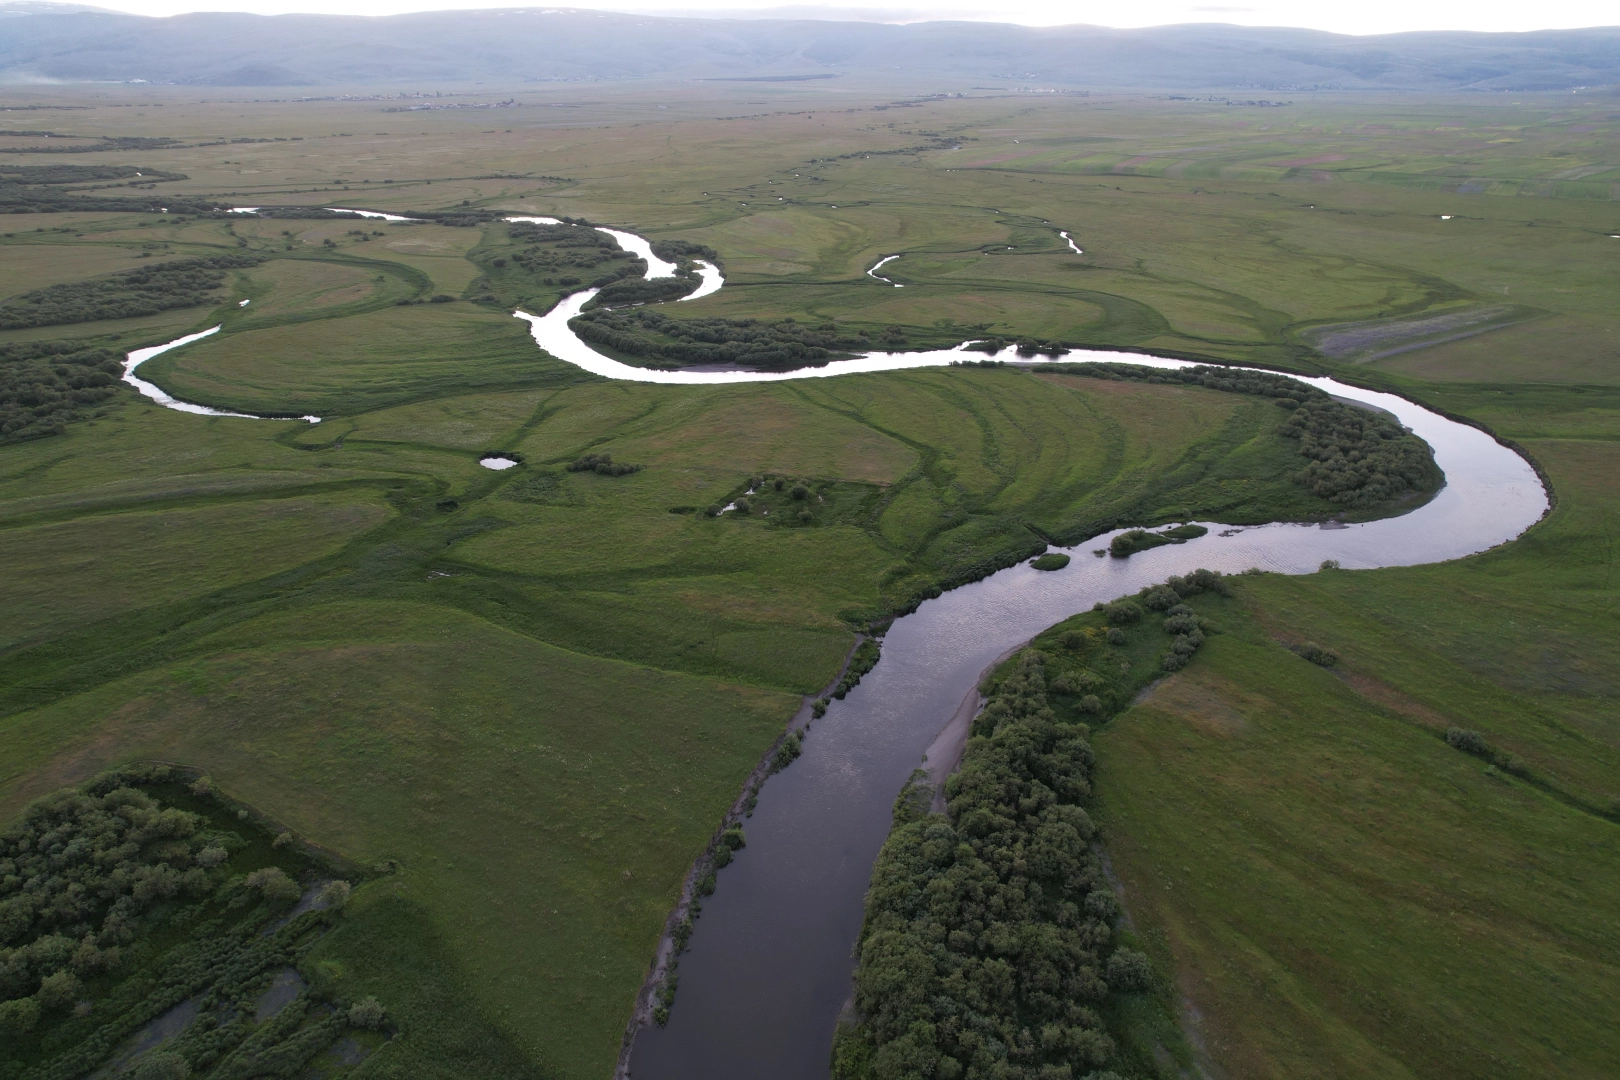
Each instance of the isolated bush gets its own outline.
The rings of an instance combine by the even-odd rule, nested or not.
[[[1197,650],[1203,643],[1205,639],[1202,631],[1195,627],[1187,632],[1177,635],[1172,642],[1172,650],[1189,656]]]
[[[335,911],[340,910],[347,904],[352,892],[352,887],[349,882],[342,880],[334,880],[326,883],[319,892],[318,899],[326,909]]]
[[[1079,711],[1089,714],[1101,714],[1104,710],[1103,703],[1097,695],[1087,694],[1082,697],[1078,703]]]
[[[1111,645],[1118,646],[1123,646],[1126,642],[1127,638],[1123,630],[1116,626],[1109,628],[1106,633],[1106,639]]]
[[[455,298],[448,294],[435,294],[430,299],[430,303],[439,304],[453,302]]]
[[[63,1008],[69,1006],[78,999],[82,989],[79,979],[71,972],[63,969],[42,978],[37,996],[41,1006],[48,1009]]]
[[[801,524],[810,524],[814,522],[814,516],[811,512],[806,510],[798,513],[796,517],[797,521]]]
[[[1130,624],[1139,620],[1144,614],[1143,609],[1133,602],[1126,600],[1119,600],[1105,606],[1105,620],[1111,625],[1116,627]]]
[[[201,867],[210,869],[218,866],[229,860],[229,851],[216,843],[211,844],[199,851],[195,857],[196,863]]]
[[[1197,629],[1199,624],[1196,615],[1188,612],[1171,615],[1163,621],[1163,629],[1167,632],[1173,634],[1183,634]]]
[[[751,503],[745,498],[740,498],[735,501],[735,513],[742,515],[748,515],[751,510]]]
[[[1319,570],[1324,571],[1337,570],[1341,568],[1340,560],[1332,559],[1327,559],[1320,562]]]
[[[720,504],[714,503],[706,507],[704,513],[709,517],[718,517],[724,508]]]
[[[739,826],[734,826],[727,829],[721,834],[720,843],[723,847],[735,851],[746,846],[746,842],[743,829]]]
[[[1311,642],[1307,642],[1299,647],[1298,654],[1303,658],[1314,664],[1324,667],[1331,667],[1337,664],[1339,657],[1335,652]]]
[[[1160,584],[1152,587],[1144,592],[1141,596],[1142,603],[1150,610],[1163,611],[1179,603],[1181,599],[1180,595],[1166,585]]]
[[[1466,753],[1487,759],[1492,756],[1490,747],[1482,735],[1475,731],[1454,726],[1447,729],[1445,736],[1446,742],[1454,748]]]
[[[1110,987],[1121,992],[1139,992],[1149,989],[1152,983],[1152,969],[1149,959],[1145,954],[1129,948],[1119,948],[1111,955],[1107,963],[1106,978]]]
[[[258,890],[265,902],[275,906],[287,906],[297,901],[301,895],[301,889],[281,868],[272,866],[259,869],[249,874],[244,883],[250,888]]]
[[[369,996],[349,1006],[348,1019],[353,1026],[368,1030],[380,1030],[386,1022],[386,1014],[383,1007],[374,996]]]
[[[789,733],[777,749],[772,758],[771,769],[773,773],[784,769],[802,754],[802,735],[798,730]]]
[[[1086,644],[1087,638],[1083,633],[1075,630],[1069,630],[1063,632],[1059,637],[1059,643],[1062,648],[1072,651],[1078,650]]]
[[[283,831],[276,836],[272,842],[272,847],[278,849],[286,847],[294,842],[294,838],[290,831]]]
[[[790,491],[790,495],[794,500],[803,501],[809,499],[810,491],[804,484],[796,484]]]
[[[1167,672],[1176,672],[1187,666],[1188,656],[1174,651],[1170,651],[1163,654],[1160,659],[1161,669]]]

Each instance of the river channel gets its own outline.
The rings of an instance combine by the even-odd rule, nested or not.
[[[978,679],[989,665],[1047,627],[1094,604],[1201,567],[1233,573],[1254,567],[1289,574],[1315,573],[1325,559],[1351,570],[1414,565],[1466,557],[1514,539],[1547,512],[1548,496],[1529,462],[1485,433],[1398,397],[1319,378],[1299,378],[1335,396],[1388,412],[1431,445],[1447,483],[1431,501],[1403,516],[1359,524],[1231,526],[1209,521],[1205,537],[1119,559],[1093,556],[1114,534],[1095,537],[1068,551],[1074,558],[1062,571],[1040,572],[1023,563],[925,602],[887,630],[879,665],[814,725],[798,761],[766,782],[746,826],[747,846],[720,876],[679,966],[679,992],[667,1027],[645,1026],[635,1037],[628,1072],[638,1080],[826,1080],[834,1025],[851,996],[854,954],[870,871],[889,828],[893,798],[916,767],[949,765],[960,744],[945,732],[951,718],[974,707]],[[595,293],[588,289],[565,298],[543,316],[517,312],[546,353],[606,378],[680,385],[820,378],[933,366],[978,356],[960,349],[876,354],[791,372],[639,369],[605,357],[572,333],[567,323]],[[1119,362],[1162,367],[1193,366],[1184,361],[1112,352],[1073,351],[1064,362]],[[648,260],[650,277],[673,274],[640,237],[614,232],[622,244]],[[128,378],[138,389],[169,407],[220,414],[174,401],[156,387],[131,378],[140,353],[131,353]],[[702,264],[703,286],[694,296],[711,294],[724,284],[718,268]]]

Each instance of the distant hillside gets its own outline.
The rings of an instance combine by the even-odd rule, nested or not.
[[[1357,38],[1299,29],[1198,25],[1122,30],[1082,26],[1033,28],[1002,24],[941,22],[906,25],[800,20],[676,19],[582,11],[525,9],[421,13],[380,18],[202,13],[160,19],[93,11],[12,15],[0,37],[0,80],[145,80],[156,83],[270,86],[484,80],[505,82],[662,76],[708,78],[875,73],[895,76],[1007,81],[1056,87],[1283,90],[1314,88],[1537,90],[1620,83],[1620,27],[1513,34],[1430,32]]]

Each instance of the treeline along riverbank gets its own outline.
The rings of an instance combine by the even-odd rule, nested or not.
[[[1201,569],[1066,621],[1047,631],[992,674],[958,772],[945,782],[946,812],[928,813],[933,794],[916,774],[896,803],[894,828],[875,866],[860,943],[855,1000],[858,1021],[840,1031],[833,1054],[837,1080],[900,1080],[917,1076],[955,1080],[1063,1080],[1111,1075],[1102,1069],[1131,1070],[1139,1053],[1120,1000],[1155,990],[1153,967],[1118,928],[1120,907],[1102,866],[1096,827],[1086,810],[1094,789],[1090,727],[1126,707],[1141,685],[1183,666],[1203,641],[1206,622],[1187,601],[1231,591],[1221,575]]]

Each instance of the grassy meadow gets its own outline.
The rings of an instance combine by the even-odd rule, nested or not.
[[[0,819],[50,791],[137,758],[183,762],[287,829],[369,870],[343,922],[311,954],[323,977],[379,997],[401,1034],[362,1068],[365,1075],[605,1077],[683,874],[789,716],[834,675],[859,630],[934,591],[1115,524],[1326,518],[1339,509],[1288,480],[1301,463],[1267,400],[1212,390],[971,367],[736,386],[668,387],[600,381],[537,351],[510,304],[543,310],[558,293],[495,264],[513,250],[505,226],[73,213],[0,220],[0,298],[166,260],[243,251],[259,256],[201,305],[130,318],[0,332],[0,345],[63,340],[123,351],[221,324],[221,333],[148,362],[141,374],[188,401],[323,422],[195,417],[124,392],[48,437],[0,443]],[[1243,578],[1235,598],[1198,600],[1218,629],[1194,660],[1096,733],[1098,816],[1131,920],[1184,1010],[1189,1039],[1213,1076],[1601,1076],[1616,1056],[1615,846],[1620,787],[1613,574],[1620,210],[1602,157],[1617,131],[1612,98],[1590,95],[1402,99],[1302,94],[1285,110],[1136,96],[928,95],[877,85],[521,87],[515,111],[384,113],[378,101],[201,102],[184,87],[8,88],[7,99],[92,105],[50,126],[180,139],[160,150],[74,156],[184,174],[158,190],[230,203],[568,215],[715,248],[729,284],[717,295],[660,309],[674,317],[793,319],[932,345],[990,333],[1320,372],[1404,393],[1489,425],[1535,457],[1558,498],[1549,518],[1504,549],[1439,567]],[[1471,728],[1521,765],[1504,771],[1445,744],[1447,727]],[[600,452],[644,469],[618,477],[567,467]],[[1287,649],[1310,639],[1340,654],[1336,669],[1311,666]],[[764,480],[754,513],[707,516]],[[808,486],[807,521],[772,484]],[[504,473],[477,465],[492,450],[521,460]]]

